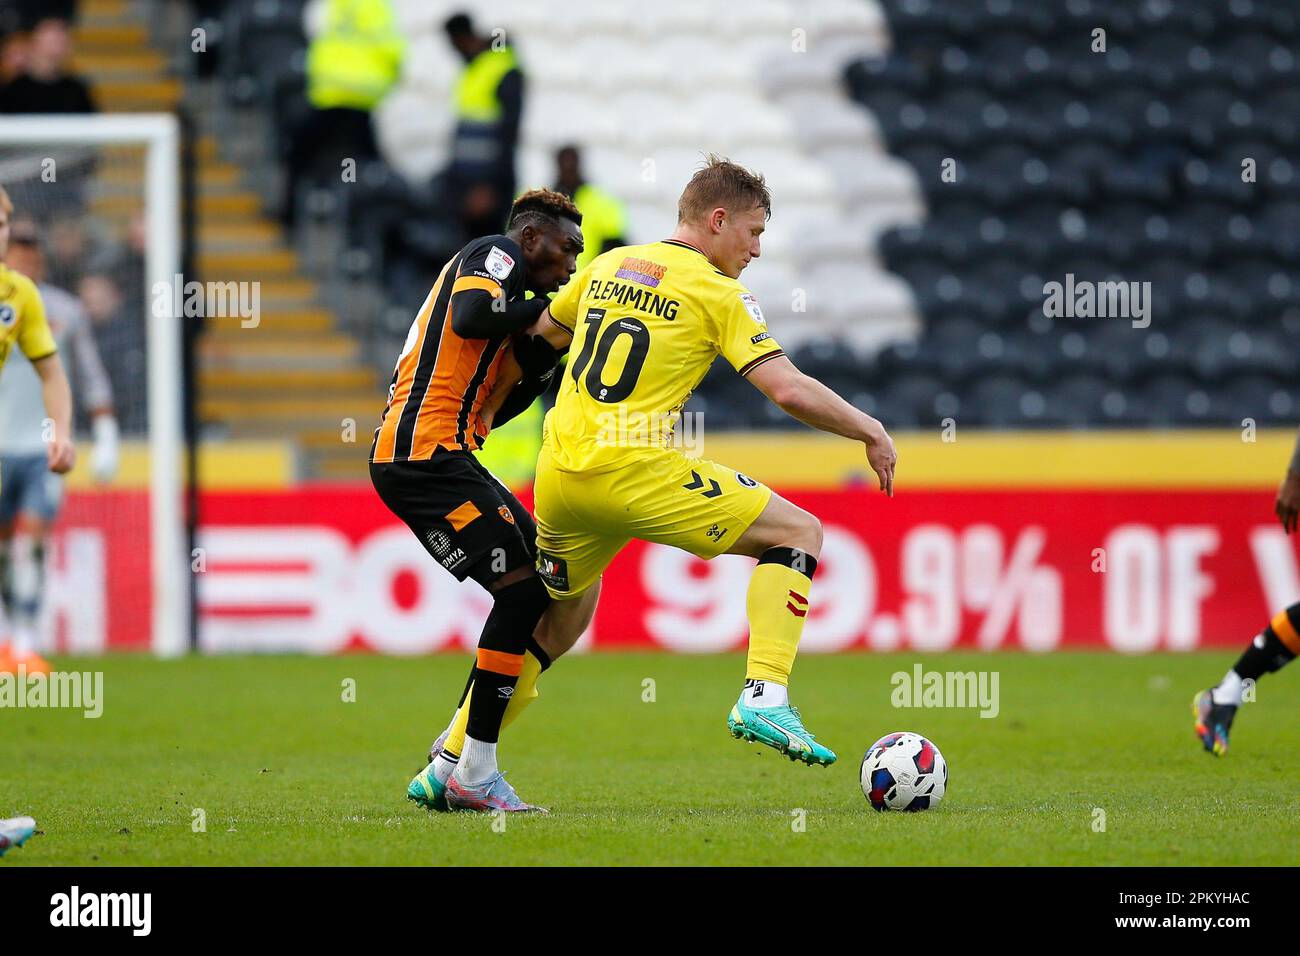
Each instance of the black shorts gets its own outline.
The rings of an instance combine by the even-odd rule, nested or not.
[[[460,581],[472,577],[486,588],[507,572],[535,564],[536,526],[532,517],[514,495],[467,451],[439,451],[429,460],[369,464],[373,484],[386,506],[408,526],[434,558]]]

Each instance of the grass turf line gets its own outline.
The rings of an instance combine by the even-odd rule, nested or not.
[[[429,815],[404,799],[405,787],[462,689],[469,657],[238,657],[162,661],[140,657],[57,661],[60,670],[103,669],[104,715],[91,721],[74,711],[0,709],[0,816],[31,813],[44,831],[0,865],[451,865],[500,864],[1025,865],[1292,865],[1300,856],[1298,777],[1300,681],[1289,671],[1266,678],[1238,718],[1229,757],[1218,761],[1202,751],[1191,732],[1190,697],[1220,677],[1234,657],[1229,652],[1129,657],[1097,653],[900,655],[858,654],[801,657],[791,689],[808,727],[840,755],[833,768],[810,768],[729,736],[724,720],[741,687],[744,665],[741,655],[608,654],[567,658],[542,677],[541,696],[501,741],[501,764],[524,798],[551,808],[549,818],[508,818],[502,833],[481,815]],[[939,809],[921,814],[876,814],[860,793],[857,768],[867,745],[896,729],[922,732],[939,746],[951,767],[948,795]],[[982,720],[975,709],[894,709],[890,676],[920,661],[927,670],[998,670],[1001,714]],[[342,701],[344,678],[356,680],[356,702]],[[194,832],[195,809],[204,810],[206,832]],[[1105,810],[1105,832],[1094,831],[1095,809]],[[644,702],[646,678],[654,681],[654,702]],[[804,810],[804,832],[791,826]]]

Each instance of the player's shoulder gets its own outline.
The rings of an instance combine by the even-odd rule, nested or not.
[[[503,234],[493,234],[471,240],[462,248],[460,258],[462,275],[469,272],[492,278],[504,283],[513,275],[522,274],[522,264],[523,251],[514,240]]]
[[[0,262],[0,294],[11,301],[16,299],[39,300],[40,294],[34,282],[25,275],[10,268]]]

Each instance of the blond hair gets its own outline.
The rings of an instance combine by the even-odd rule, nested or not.
[[[691,222],[703,217],[719,206],[732,212],[743,212],[761,206],[769,219],[771,214],[771,196],[764,177],[724,158],[709,153],[704,164],[692,177],[681,194],[678,204],[679,222]]]

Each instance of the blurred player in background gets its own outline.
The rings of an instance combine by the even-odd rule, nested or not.
[[[24,667],[28,673],[48,673],[49,667],[37,652],[39,624],[43,600],[46,538],[57,516],[62,498],[62,478],[48,470],[41,379],[31,362],[16,354],[0,380],[0,591],[8,631],[0,631],[0,668],[8,654],[10,670]],[[75,381],[82,406],[90,413],[95,441],[91,464],[97,481],[106,482],[114,478],[118,456],[118,429],[113,407],[112,390],[84,309],[73,294],[44,282],[44,258],[34,222],[17,218],[11,225],[6,265],[34,281],[45,308],[47,322],[58,352],[70,356],[76,370]]]
[[[733,736],[765,744],[809,765],[834,763],[836,755],[803,726],[799,711],[788,703],[788,683],[810,600],[810,588],[822,542],[821,522],[751,477],[671,448],[671,437],[682,408],[719,354],[781,409],[808,425],[861,442],[882,490],[892,497],[896,451],[882,424],[796,369],[770,334],[756,298],[737,278],[757,256],[772,202],[763,178],[727,161],[711,156],[680,196],[678,228],[669,240],[613,250],[597,258],[561,290],[530,332],[562,350],[571,340],[576,352],[563,376],[555,406],[546,419],[535,488],[538,572],[555,602],[546,614],[546,648],[552,660],[572,647],[593,616],[604,569],[631,538],[672,545],[707,560],[725,552],[758,558],[748,591],[749,647],[745,686],[727,721]]]
[[[558,149],[556,155],[556,190],[571,198],[583,217],[584,250],[577,263],[579,271],[585,268],[593,259],[609,250],[626,244],[627,218],[623,205],[616,197],[588,181],[583,171],[581,153],[576,145],[566,145]]]
[[[15,344],[30,361],[40,380],[43,409],[51,427],[43,427],[45,465],[49,471],[60,474],[68,472],[76,461],[71,435],[72,400],[68,380],[47,321],[41,296],[32,280],[9,267],[7,261],[13,206],[6,191],[0,186],[0,374]],[[0,671],[25,667],[23,660],[14,661],[8,652],[0,662]],[[4,475],[0,470],[0,495],[4,492]]]
[[[545,341],[537,343],[539,367],[530,353],[532,342],[519,333],[536,323],[552,293],[572,275],[582,246],[581,216],[568,198],[546,189],[522,194],[512,205],[506,234],[493,234],[471,241],[445,265],[412,324],[392,377],[389,399],[370,452],[370,475],[381,500],[407,524],[434,558],[461,582],[472,577],[492,595],[493,605],[480,637],[474,669],[462,700],[473,702],[463,724],[449,728],[446,743],[408,787],[408,797],[431,809],[530,811],[496,767],[496,744],[508,708],[517,697],[525,703],[549,656],[536,643],[535,632],[550,600],[534,569],[535,525],[525,507],[474,457],[492,428],[529,407],[550,380],[558,355]],[[528,376],[500,405],[485,406],[505,365],[512,384]],[[526,668],[527,690],[516,686]]]
[[[1300,655],[1300,601],[1278,612],[1269,623],[1249,644],[1238,660],[1217,685],[1196,695],[1193,702],[1194,728],[1206,751],[1218,756],[1226,755],[1229,745],[1229,735],[1236,712],[1242,703],[1246,682],[1255,683],[1262,675],[1277,671]],[[1288,535],[1294,532],[1300,519],[1300,436],[1298,434],[1289,467],[1275,499],[1275,512]]]

